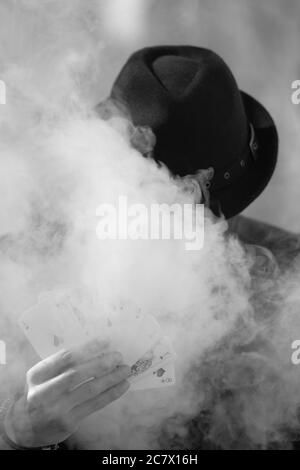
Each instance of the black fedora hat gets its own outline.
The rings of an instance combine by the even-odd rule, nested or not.
[[[150,126],[156,137],[153,155],[156,160],[165,163],[174,174],[182,176],[197,174],[199,170],[210,169],[205,185],[210,195],[209,204],[214,213],[229,218],[243,211],[264,190],[272,175],[277,161],[278,140],[276,128],[272,118],[265,108],[253,98],[240,90],[229,68],[218,55],[207,49],[189,46],[159,46],[141,49],[132,55],[122,69],[113,86],[110,98],[126,108],[135,126]]]

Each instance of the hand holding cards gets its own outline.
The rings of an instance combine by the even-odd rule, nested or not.
[[[131,384],[131,390],[139,390],[169,386],[175,384],[175,362],[176,356],[169,338],[164,336],[158,323],[152,316],[144,314],[133,306],[114,308],[106,314],[99,313],[97,317],[89,315],[88,309],[94,309],[93,301],[79,290],[49,292],[41,295],[37,304],[21,316],[19,323],[26,336],[36,351],[43,359],[63,349],[69,349],[73,347],[82,345],[94,338],[108,338],[112,349],[121,353],[125,362],[131,366],[131,374],[129,380]]]
[[[28,448],[52,445],[63,441],[75,432],[86,417],[104,408],[125,394],[131,386],[128,380],[131,370],[129,366],[125,365],[121,354],[110,350],[108,341],[98,339],[87,342],[83,345],[71,348],[67,352],[63,349],[38,362],[26,372],[25,392],[16,401],[6,417],[6,432],[9,428],[9,439],[19,446]]]

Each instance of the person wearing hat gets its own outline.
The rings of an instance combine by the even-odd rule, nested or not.
[[[155,141],[144,142],[135,138],[132,143],[147,157],[150,153],[155,160],[166,165],[174,175],[197,177],[206,174],[205,178],[198,179],[204,194],[210,194],[204,201],[216,217],[222,216],[228,220],[229,230],[236,233],[244,243],[251,244],[271,265],[274,261],[269,249],[273,252],[280,267],[284,268],[300,250],[299,237],[285,231],[238,215],[261,194],[272,176],[277,161],[278,141],[276,127],[270,114],[258,101],[239,89],[230,69],[218,55],[207,49],[188,46],[159,46],[142,49],[132,55],[122,69],[114,84],[108,101],[127,113],[136,129],[150,128],[155,136]],[[15,398],[15,403],[3,402],[0,411],[2,415],[2,448],[27,448],[51,445],[55,448],[60,448],[57,444],[70,436],[85,417],[105,406],[125,393],[129,386],[127,379],[130,370],[122,361],[120,355],[106,351],[107,344],[91,344],[67,354],[59,353],[40,362],[27,372],[26,394]],[[96,377],[92,384],[88,383],[78,388],[73,386],[92,374]],[[103,116],[107,110],[106,103],[98,105],[98,112]]]
[[[189,46],[157,46],[140,49],[130,57],[123,67],[114,83],[109,100],[128,114],[134,126],[151,129],[155,136],[155,141],[151,154],[154,159],[166,165],[172,173],[183,177],[190,175],[197,177],[199,170],[208,170],[206,181],[201,180],[202,192],[209,194],[206,203],[215,215],[225,217],[228,221],[229,230],[237,235],[246,244],[261,245],[271,251],[280,267],[285,270],[300,252],[300,239],[298,235],[240,215],[263,191],[269,182],[276,166],[278,147],[278,137],[275,124],[269,112],[255,99],[239,89],[233,74],[222,58],[212,51],[204,48]],[[99,103],[98,110],[101,115],[105,114],[105,105]],[[143,148],[133,142],[142,153],[149,156],[149,148],[143,153]]]

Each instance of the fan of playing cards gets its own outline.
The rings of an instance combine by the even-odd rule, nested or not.
[[[136,307],[125,308],[121,306],[111,308],[109,312],[105,314],[88,315],[96,310],[94,299],[86,295],[86,292],[81,289],[72,289],[64,291],[52,291],[41,294],[37,304],[28,310],[20,317],[19,323],[26,336],[41,358],[45,358],[61,350],[81,345],[95,338],[108,338],[112,349],[122,353],[125,363],[131,365],[131,375],[129,379],[131,383],[131,390],[143,390],[153,388],[159,388],[175,384],[175,362],[176,356],[169,338],[163,334],[160,326],[154,317],[143,313]]]

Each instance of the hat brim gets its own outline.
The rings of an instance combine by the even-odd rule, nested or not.
[[[277,160],[278,146],[278,136],[275,124],[271,116],[265,108],[256,100],[245,92],[241,92],[242,97],[248,120],[253,125],[259,146],[259,155],[256,161],[251,164],[243,175],[239,178],[238,182],[227,188],[213,193],[213,199],[216,203],[216,207],[212,210],[218,215],[222,214],[228,219],[240,213],[256,199],[260,195],[267,185],[271,178],[275,168]]]

